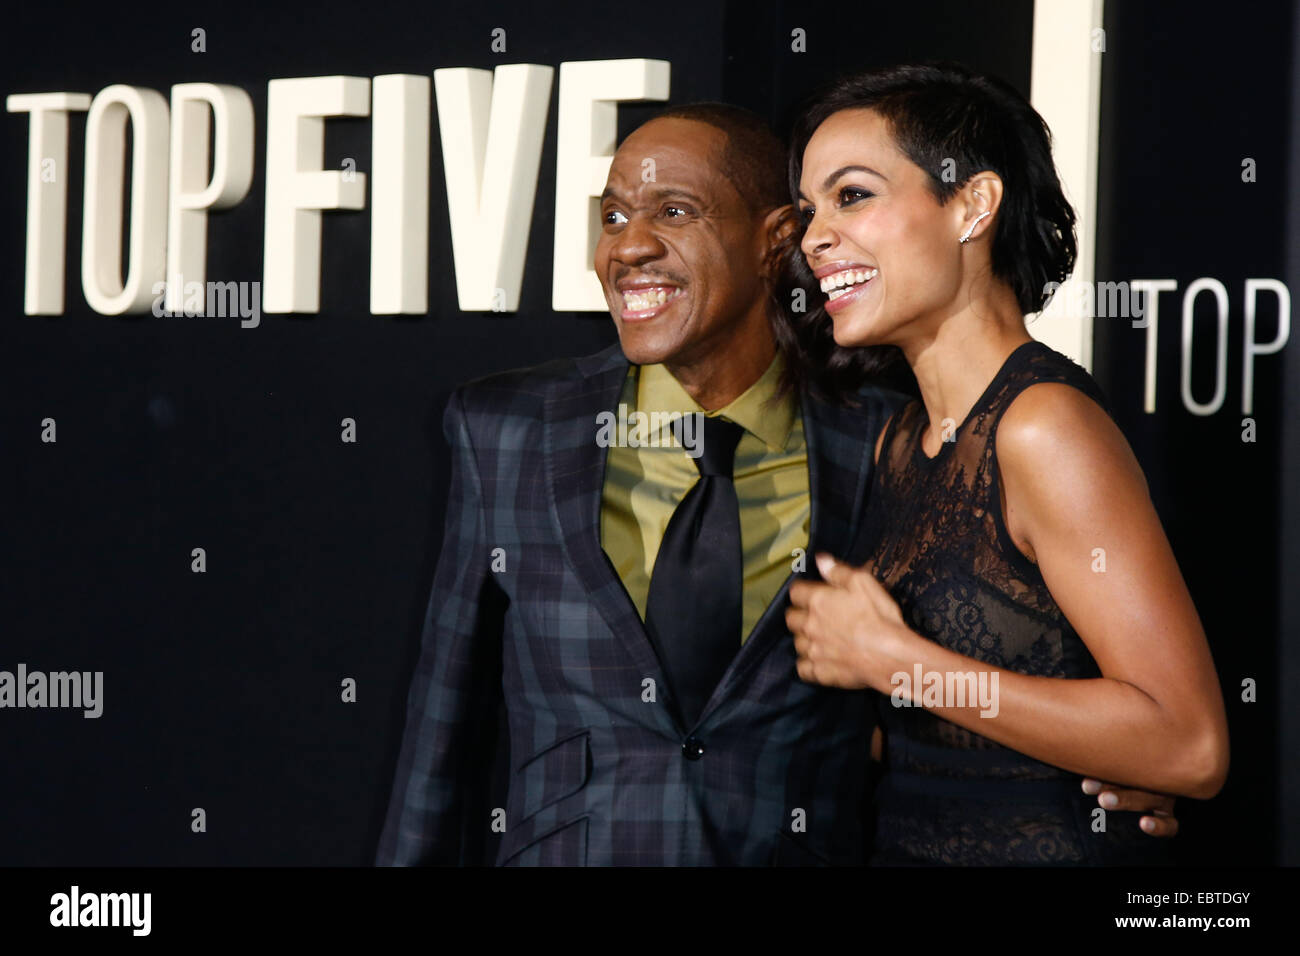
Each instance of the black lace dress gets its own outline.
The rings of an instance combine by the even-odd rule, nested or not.
[[[1018,346],[933,460],[924,455],[920,439],[929,422],[924,405],[916,400],[900,410],[887,427],[866,517],[866,532],[875,543],[867,564],[899,603],[908,626],[945,647],[1000,669],[1061,678],[1099,677],[1094,659],[1052,598],[1038,569],[1013,545],[1002,521],[995,451],[996,428],[1004,410],[1025,387],[1038,382],[1063,382],[1080,389],[1106,409],[1106,401],[1090,374],[1066,357],[1035,340]],[[1170,862],[1168,842],[1140,832],[1137,812],[1099,811],[1096,797],[1081,792],[1081,777],[1018,753],[917,707],[897,707],[888,695],[879,696],[879,710],[885,734],[884,772],[877,796],[873,863],[891,865],[1115,864],[1157,864]]]

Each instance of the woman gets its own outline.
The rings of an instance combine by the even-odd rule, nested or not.
[[[1080,788],[1081,775],[1173,795],[1208,799],[1223,787],[1229,757],[1224,707],[1206,638],[1135,459],[1089,374],[1027,333],[1024,315],[1040,311],[1074,265],[1074,216],[1060,189],[1044,121],[1016,91],[1000,81],[947,65],[901,67],[845,79],[814,103],[794,131],[790,181],[804,227],[800,243],[807,270],[820,286],[822,306],[803,318],[787,315],[783,338],[841,382],[848,362],[890,346],[907,359],[921,395],[896,413],[875,442],[876,471],[864,522],[866,563],[859,569],[819,555],[824,582],[795,582],[787,615],[804,681],[880,691],[885,771],[877,803],[876,862],[957,864],[1150,862],[1167,847],[1103,813]]]

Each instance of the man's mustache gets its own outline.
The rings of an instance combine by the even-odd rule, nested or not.
[[[640,271],[638,272],[628,272],[615,277],[611,283],[611,288],[617,290],[618,284],[627,279],[646,279],[656,281],[660,281],[678,286],[686,285],[686,279],[669,273]]]

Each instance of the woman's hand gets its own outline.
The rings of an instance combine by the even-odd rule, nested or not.
[[[803,681],[847,689],[871,688],[889,694],[893,674],[909,671],[907,648],[918,637],[905,625],[899,606],[869,571],[844,565],[823,552],[815,557],[825,583],[802,580],[793,582],[789,591],[791,605],[786,611],[786,622],[794,637],[798,675]]]

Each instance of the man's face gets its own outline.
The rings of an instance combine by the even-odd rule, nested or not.
[[[595,252],[595,265],[627,359],[635,364],[692,365],[714,361],[735,346],[737,335],[766,334],[767,291],[760,274],[767,241],[761,216],[751,212],[735,185],[726,178],[722,165],[726,134],[708,124],[688,119],[666,118],[650,121],[629,136],[614,156],[600,207],[602,230]]]

